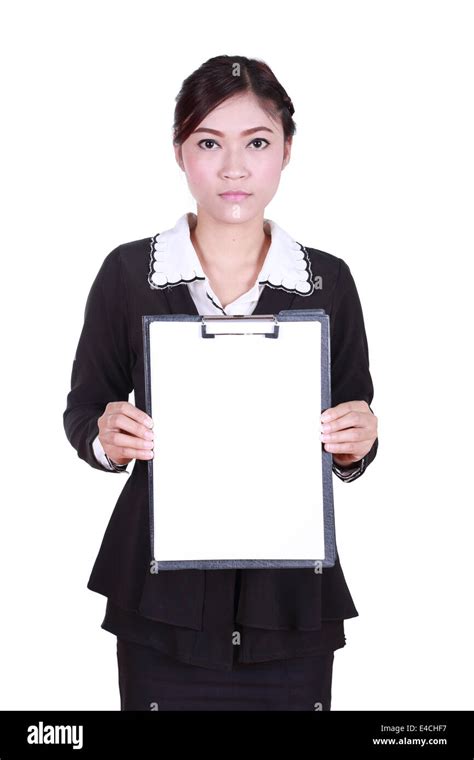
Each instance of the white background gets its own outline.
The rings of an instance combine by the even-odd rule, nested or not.
[[[102,537],[125,478],[102,473],[80,461],[64,435],[62,418],[88,290],[105,256],[117,245],[163,231],[195,205],[172,151],[171,130],[175,100],[183,79],[208,58],[222,53],[261,58],[269,64],[293,100],[297,128],[291,160],[267,214],[302,243],[341,256],[350,266],[363,304],[375,392],[372,407],[379,418],[379,455],[363,477],[350,484],[335,480],[336,526],[341,563],[360,616],[346,622],[347,646],[335,654],[332,709],[474,709],[473,680],[472,318],[473,195],[472,4],[468,2],[295,2],[280,8],[269,3],[174,5],[140,1],[3,2],[0,19],[1,107],[2,426],[0,699],[0,709],[120,709],[114,636],[100,628],[106,599],[85,589]]]

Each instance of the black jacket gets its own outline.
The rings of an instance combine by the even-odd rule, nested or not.
[[[106,256],[92,285],[86,304],[84,321],[72,367],[71,386],[63,418],[66,435],[79,457],[93,467],[127,479],[110,519],[87,585],[89,589],[106,596],[115,610],[128,611],[137,618],[182,628],[189,644],[181,642],[182,658],[192,661],[206,660],[206,644],[196,633],[219,631],[224,624],[224,600],[233,599],[237,571],[241,585],[235,621],[244,628],[283,632],[313,632],[321,630],[322,621],[341,620],[357,616],[357,611],[346,583],[338,556],[335,566],[316,574],[312,568],[292,569],[190,570],[150,572],[150,553],[147,461],[135,460],[131,474],[120,474],[104,469],[94,456],[92,442],[98,433],[97,421],[109,401],[126,400],[134,388],[136,406],[145,411],[142,314],[198,314],[185,283],[159,290],[151,289],[148,280],[150,265],[150,237],[117,246]],[[323,308],[330,316],[332,407],[343,401],[362,399],[370,405],[373,397],[367,342],[361,305],[349,267],[342,259],[322,251],[306,248],[314,278],[322,277],[322,287],[307,296],[265,285],[253,314],[277,314],[280,310]],[[378,438],[366,458],[366,466],[375,458],[378,445]],[[309,381],[304,382],[310,403],[316,403]],[[246,653],[249,661],[259,656],[256,645]],[[182,435],[194,435],[191,425]],[[230,602],[226,602],[229,613],[225,623],[230,622]],[[283,652],[285,644],[275,645]]]

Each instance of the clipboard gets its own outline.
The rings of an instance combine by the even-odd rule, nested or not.
[[[329,316],[321,309],[279,311],[277,315],[197,315],[179,314],[142,316],[146,412],[154,421],[154,458],[148,461],[150,545],[155,571],[185,569],[276,568],[329,567],[335,564],[336,554],[331,452],[326,452],[320,439],[320,415],[331,406],[331,381]]]

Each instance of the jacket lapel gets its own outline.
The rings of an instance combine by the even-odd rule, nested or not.
[[[296,292],[290,292],[280,288],[274,288],[268,285],[265,285],[253,313],[257,315],[272,314],[277,314],[280,310],[289,310],[296,295]]]

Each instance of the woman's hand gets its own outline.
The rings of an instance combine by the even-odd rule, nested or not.
[[[99,439],[105,452],[113,462],[120,465],[127,464],[134,459],[148,460],[153,457],[154,435],[150,428],[153,424],[153,420],[145,413],[127,401],[108,402],[102,417],[98,417]]]
[[[347,466],[359,460],[369,452],[377,436],[378,418],[373,413],[366,402],[362,400],[357,400],[342,403],[326,410],[321,416],[322,428],[321,439],[324,443],[325,450],[333,453],[333,460],[338,465]]]

